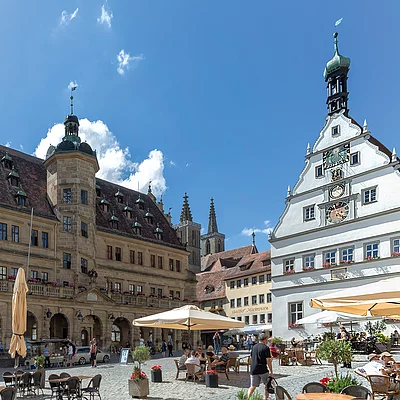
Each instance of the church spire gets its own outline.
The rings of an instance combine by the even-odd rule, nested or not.
[[[350,59],[341,55],[338,49],[338,33],[334,33],[334,53],[333,57],[326,65],[324,72],[324,77],[327,84],[327,99],[328,115],[332,115],[343,110],[346,117],[348,113],[348,104],[347,77],[350,67]]]
[[[182,209],[180,218],[180,222],[182,223],[186,221],[193,221],[193,220],[189,204],[188,199],[187,193],[185,191],[185,194],[183,198],[184,199]]]
[[[215,209],[214,204],[214,200],[215,199],[211,198],[210,207],[209,218],[208,229],[208,233],[217,233],[218,231]]]

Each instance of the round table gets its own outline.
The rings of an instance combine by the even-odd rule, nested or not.
[[[296,399],[299,400],[346,400],[350,400],[354,399],[354,396],[346,395],[347,394],[327,393],[304,393],[296,395]]]

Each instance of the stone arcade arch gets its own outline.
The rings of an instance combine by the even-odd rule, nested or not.
[[[50,338],[67,339],[69,334],[69,325],[67,317],[63,314],[59,313],[55,313],[52,317],[50,321]]]
[[[81,324],[82,327],[81,332],[81,340],[83,340],[82,334],[88,335],[88,345],[92,338],[96,338],[97,343],[99,347],[103,347],[103,327],[101,319],[96,315],[89,314],[84,317]]]
[[[111,340],[113,345],[117,346],[121,346],[125,347],[128,342],[131,347],[132,343],[131,332],[131,327],[129,321],[123,317],[119,317],[114,320],[111,329]]]
[[[28,311],[27,312],[27,329],[25,333],[25,338],[27,338],[31,340],[38,340],[38,321],[36,317],[32,312]]]

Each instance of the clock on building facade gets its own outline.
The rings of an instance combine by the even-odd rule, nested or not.
[[[343,201],[339,201],[329,205],[326,210],[326,218],[328,222],[333,224],[341,222],[345,219],[346,219],[349,214],[349,204]]]
[[[324,169],[328,169],[345,163],[349,160],[350,150],[350,143],[346,143],[346,144],[341,145],[332,149],[328,150],[323,153],[323,161]]]
[[[342,184],[338,184],[332,187],[331,187],[329,191],[330,197],[335,199],[339,198],[344,194],[345,190],[345,186]]]

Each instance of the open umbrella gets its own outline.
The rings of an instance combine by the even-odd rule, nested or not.
[[[148,327],[185,330],[207,330],[211,329],[216,330],[221,329],[240,328],[244,326],[244,322],[236,320],[206,311],[204,311],[194,305],[185,305],[185,306],[164,312],[140,318],[133,321],[133,326],[144,327]]]
[[[16,278],[13,291],[12,302],[12,336],[9,351],[9,353],[13,359],[19,356],[26,357],[26,345],[24,339],[24,334],[26,330],[27,315],[26,294],[29,290],[25,279],[25,272],[23,268],[19,268]]]
[[[300,319],[296,321],[296,324],[302,325],[305,324],[318,324],[343,322],[352,321],[365,320],[366,318],[359,315],[345,313],[325,310]]]
[[[347,288],[327,295],[312,299],[310,303],[311,307],[329,310],[349,313],[366,316],[375,316],[400,317],[400,277],[387,279],[356,287]]]

